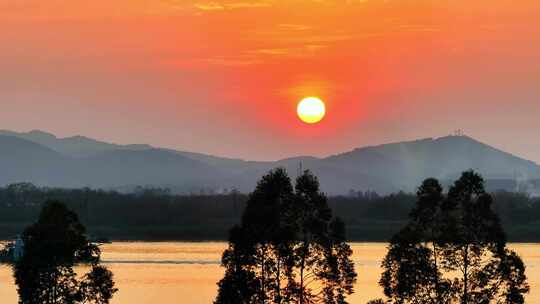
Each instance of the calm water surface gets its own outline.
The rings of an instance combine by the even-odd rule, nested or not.
[[[223,275],[223,270],[219,263],[222,252],[227,244],[211,242],[195,243],[172,242],[168,243],[144,242],[117,242],[102,247],[104,261],[114,273],[117,286],[120,290],[113,299],[112,304],[180,303],[185,304],[203,304],[212,303],[217,290],[216,283]],[[348,299],[350,303],[355,303],[365,304],[368,300],[381,297],[381,290],[377,283],[380,275],[380,262],[386,252],[386,244],[380,243],[351,243],[354,253],[353,258],[356,264],[359,278],[355,294]],[[531,287],[531,292],[527,298],[527,303],[540,303],[540,292],[536,292],[540,285],[540,244],[513,244],[510,246],[521,255],[527,266],[527,273]],[[17,296],[12,277],[12,273],[10,267],[0,266],[0,303],[17,303]]]

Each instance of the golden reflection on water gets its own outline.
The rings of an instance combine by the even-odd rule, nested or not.
[[[190,243],[176,242],[119,242],[102,246],[103,260],[114,273],[117,286],[120,290],[113,299],[112,304],[180,303],[185,304],[203,304],[212,303],[217,290],[216,282],[223,276],[223,270],[219,264],[222,252],[226,247],[227,243],[211,242]],[[355,304],[364,304],[369,300],[382,296],[381,288],[377,285],[380,275],[380,262],[386,252],[386,243],[351,243],[354,252],[353,259],[357,265],[358,281],[355,289],[356,293],[349,298],[349,302]],[[540,293],[535,288],[540,285],[540,244],[512,244],[511,247],[521,255],[527,267],[527,274],[531,288],[531,292],[527,297],[527,303],[540,303]],[[0,266],[0,303],[17,303],[17,296],[12,277],[11,267]]]

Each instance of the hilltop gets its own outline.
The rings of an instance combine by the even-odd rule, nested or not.
[[[22,133],[0,130],[0,184],[26,181],[45,186],[64,187],[87,187],[114,189],[129,189],[137,185],[163,187],[168,187],[177,192],[221,191],[234,188],[246,192],[253,188],[256,180],[267,171],[278,166],[287,168],[293,177],[300,168],[312,170],[320,179],[324,191],[330,194],[345,194],[352,190],[366,191],[370,190],[385,193],[400,191],[412,191],[425,178],[434,177],[444,181],[455,179],[463,170],[476,169],[488,180],[488,184],[503,188],[516,188],[520,183],[540,179],[540,166],[533,162],[505,152],[466,136],[448,136],[364,147],[322,158],[308,156],[291,158],[275,161],[250,161],[218,157],[206,154],[159,148],[144,144],[122,145],[105,142],[82,136],[63,138],[39,130]]]

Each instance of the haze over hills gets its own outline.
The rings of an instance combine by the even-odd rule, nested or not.
[[[44,186],[63,187],[87,187],[113,189],[130,189],[137,185],[169,187],[176,192],[220,191],[235,188],[243,192],[251,191],[260,177],[269,170],[279,166],[287,168],[292,177],[301,169],[311,169],[319,177],[323,190],[330,194],[347,194],[351,189],[363,191],[370,190],[385,193],[400,191],[413,191],[424,178],[433,177],[446,181],[452,180],[465,170],[476,169],[491,183],[508,187],[514,181],[524,182],[530,180],[540,179],[540,166],[535,163],[504,152],[465,136],[451,136],[366,147],[324,158],[318,158],[306,156],[266,162],[224,158],[204,154],[157,148],[147,145],[120,145],[104,142],[81,136],[62,138],[40,131],[21,133],[0,130],[0,185],[25,181]]]
[[[103,152],[115,150],[147,150],[153,148],[148,145],[119,145],[96,140],[82,136],[76,136],[64,138],[58,138],[54,135],[43,131],[35,130],[26,133],[22,132],[17,132],[6,130],[0,130],[0,135],[17,137],[31,141],[40,144],[65,155],[77,158],[81,158],[91,156]]]

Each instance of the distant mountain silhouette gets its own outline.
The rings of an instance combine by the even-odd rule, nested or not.
[[[474,169],[483,174],[485,178],[497,181],[535,179],[540,179],[540,165],[499,150],[465,136],[449,136],[436,139],[426,139],[360,148],[352,151],[324,158],[318,158],[306,156],[266,162],[224,158],[198,153],[156,148],[149,145],[120,145],[104,142],[81,136],[62,138],[40,131],[21,133],[0,130],[0,185],[24,181],[46,186],[71,187],[91,187],[113,189],[129,189],[138,185],[169,187],[177,192],[198,192],[202,190],[237,189],[244,192],[249,191],[260,177],[269,170],[278,166],[285,167],[293,177],[301,169],[309,169],[319,176],[323,190],[330,194],[347,194],[351,189],[364,191],[369,190],[385,193],[399,191],[414,191],[416,186],[426,177],[435,177],[444,181],[456,179],[463,170]]]
[[[120,145],[103,142],[82,136],[78,136],[63,138],[58,138],[54,135],[49,133],[37,130],[34,130],[27,133],[22,133],[5,130],[0,130],[0,135],[17,137],[41,144],[64,155],[79,158],[86,157],[107,151],[120,150],[145,150],[152,149],[152,147],[148,145]]]
[[[366,173],[386,180],[399,189],[413,190],[414,185],[418,184],[427,177],[434,177],[444,181],[456,180],[462,171],[472,169],[480,172],[487,179],[535,179],[540,177],[540,166],[533,162],[520,158],[487,145],[466,136],[448,136],[435,139],[426,139],[361,148],[353,151],[330,157],[324,160],[354,171],[362,171]]]
[[[27,181],[42,185],[54,185],[73,186],[70,181],[70,174],[68,169],[72,163],[70,159],[67,159],[57,152],[45,146],[26,140],[9,136],[0,136],[0,184],[4,185],[9,183]]]

